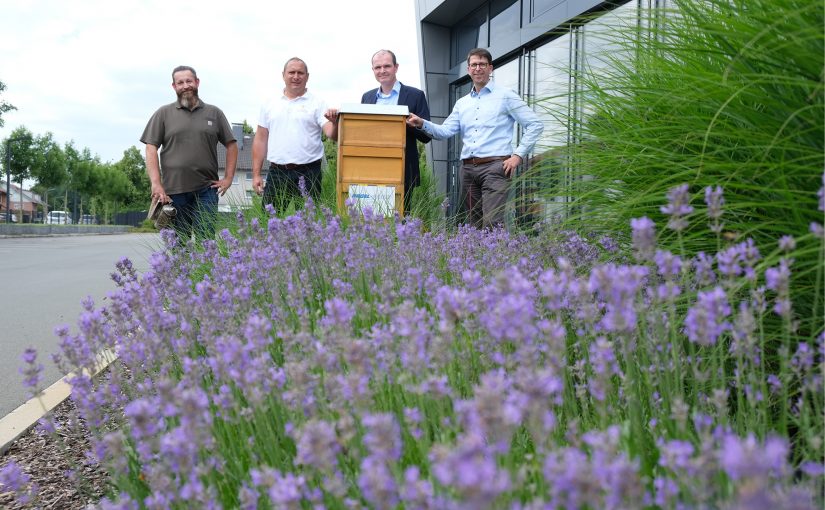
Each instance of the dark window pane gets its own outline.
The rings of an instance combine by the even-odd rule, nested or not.
[[[513,33],[517,33],[520,28],[520,23],[521,13],[520,8],[521,2],[517,0],[494,0],[491,4],[490,38],[492,42],[501,38],[504,38]]]
[[[564,0],[529,0],[531,3],[530,17],[531,21],[545,13],[551,9],[561,4]]]
[[[451,35],[451,64],[452,66],[462,63],[466,58],[468,52],[472,49],[478,47],[488,47],[487,12],[488,6],[485,4],[465,18],[452,28]]]

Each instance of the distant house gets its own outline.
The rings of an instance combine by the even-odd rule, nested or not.
[[[252,203],[252,198],[255,192],[252,186],[252,147],[253,135],[243,134],[243,124],[233,123],[232,128],[238,144],[238,158],[233,183],[225,195],[219,198],[219,212],[229,212],[250,207]],[[217,146],[218,168],[219,178],[223,179],[225,172],[226,150],[220,142]],[[262,176],[266,178],[267,169],[262,170]]]
[[[5,184],[0,191],[0,214],[5,215],[8,207],[15,214],[18,222],[30,223],[40,220],[41,213],[38,209],[46,206],[39,195],[29,190],[21,189],[21,187],[12,183],[10,186],[10,207],[9,204],[9,196],[7,198]]]

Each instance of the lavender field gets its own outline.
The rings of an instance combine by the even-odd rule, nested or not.
[[[112,349],[120,358],[100,378],[74,377],[72,397],[93,439],[88,461],[111,474],[111,494],[98,506],[103,509],[228,508],[522,509],[643,508],[819,509],[823,504],[823,317],[800,317],[789,296],[795,249],[817,250],[820,286],[825,251],[821,223],[802,238],[781,237],[771,247],[724,240],[715,227],[723,218],[723,189],[690,190],[687,185],[673,188],[661,206],[669,224],[658,226],[644,216],[617,228],[617,238],[633,239],[627,247],[610,237],[551,231],[525,236],[460,227],[456,232],[428,232],[417,222],[353,215],[348,222],[311,204],[288,218],[243,219],[200,249],[178,249],[172,231],[162,232],[167,245],[151,257],[151,270],[137,276],[126,259],[117,264],[119,289],[102,308],[88,301],[75,336],[62,329],[61,366],[68,370],[94,367],[98,351]],[[690,222],[707,224],[708,235],[719,236],[719,252],[686,256],[657,248],[657,229],[678,232]],[[0,484],[36,507],[37,495],[26,474],[12,463],[0,471]],[[37,389],[37,359],[28,352],[28,385]],[[812,320],[817,329],[807,338],[799,332],[800,319]]]

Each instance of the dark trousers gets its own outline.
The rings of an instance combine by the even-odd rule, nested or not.
[[[306,195],[317,201],[320,196],[322,175],[321,168],[321,159],[307,164],[283,165],[271,164],[268,172],[263,195],[265,204],[272,204],[276,211],[281,212],[287,208],[290,201],[298,199]],[[300,182],[303,177],[304,194],[300,187]]]
[[[505,206],[511,179],[504,174],[503,160],[497,160],[488,163],[474,164],[466,162],[462,162],[462,184],[467,195],[470,224],[478,228],[491,228],[504,223]]]
[[[412,203],[411,201],[413,192],[416,187],[420,185],[420,175],[410,175],[413,173],[406,169],[404,177],[404,195],[403,199],[404,215],[410,215],[412,211],[411,210]]]
[[[200,240],[213,237],[218,206],[218,193],[216,188],[206,187],[197,191],[168,195],[177,211],[171,225],[176,232],[180,243],[185,244],[191,237],[193,233]]]

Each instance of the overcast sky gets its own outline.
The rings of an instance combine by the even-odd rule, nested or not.
[[[23,124],[36,135],[50,131],[61,144],[73,140],[78,148],[87,147],[104,161],[119,161],[124,150],[135,144],[143,152],[139,138],[150,116],[160,106],[175,100],[170,71],[177,65],[190,65],[198,71],[201,99],[222,109],[231,123],[246,120],[255,127],[260,105],[268,97],[283,90],[282,70],[285,60],[296,55],[307,62],[310,75],[308,88],[331,106],[359,102],[363,92],[377,85],[370,69],[370,57],[377,49],[388,48],[398,54],[400,81],[420,88],[414,0],[398,0],[384,4],[366,0],[307,0],[296,2],[254,0],[242,2],[145,0],[0,0],[0,79],[7,87],[0,97],[18,108],[3,115],[5,126],[0,129],[0,139],[7,138],[12,130]]]

